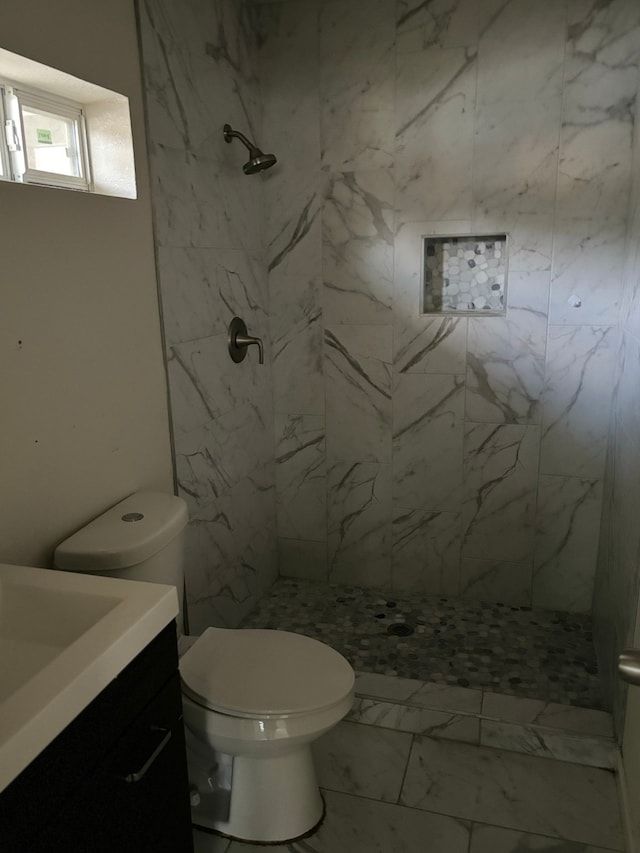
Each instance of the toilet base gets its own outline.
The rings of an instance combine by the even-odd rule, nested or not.
[[[308,744],[303,744],[282,755],[259,758],[234,756],[228,816],[222,819],[217,815],[211,797],[202,797],[200,803],[192,806],[192,821],[195,825],[241,841],[279,843],[295,840],[314,831],[324,817],[324,805],[316,780],[311,751]]]

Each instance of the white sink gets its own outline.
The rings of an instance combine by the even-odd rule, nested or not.
[[[124,668],[178,613],[178,598],[174,587],[91,575],[0,564],[0,790],[4,789]]]

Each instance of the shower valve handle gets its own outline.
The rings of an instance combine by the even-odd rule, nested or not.
[[[259,354],[259,363],[264,365],[264,349],[262,339],[248,335],[246,325],[242,319],[234,316],[228,328],[228,347],[230,355],[233,361],[237,363],[241,362],[246,356],[248,346],[253,345],[258,346]]]

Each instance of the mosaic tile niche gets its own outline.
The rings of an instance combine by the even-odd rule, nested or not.
[[[427,236],[423,238],[423,297],[422,314],[439,313],[489,315],[506,315],[507,260],[507,234],[483,236]]]

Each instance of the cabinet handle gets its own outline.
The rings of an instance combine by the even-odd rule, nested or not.
[[[163,738],[148,758],[140,768],[140,769],[125,776],[124,779],[127,783],[136,783],[142,780],[150,768],[171,739],[172,731],[158,727],[152,726],[152,730],[164,732]]]

